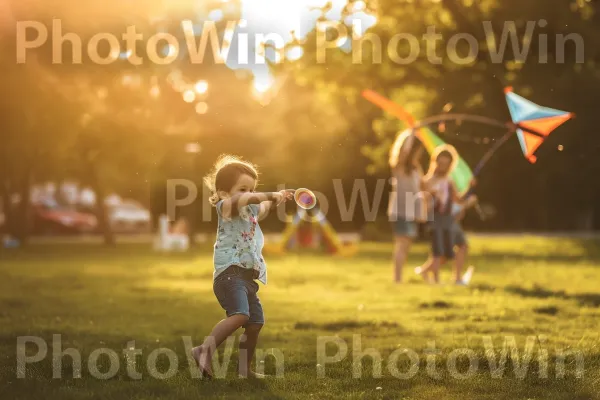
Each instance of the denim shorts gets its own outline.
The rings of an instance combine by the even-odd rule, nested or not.
[[[249,317],[248,324],[264,324],[264,315],[262,306],[257,294],[259,287],[257,282],[241,275],[239,267],[232,266],[225,270],[215,278],[213,285],[213,289],[219,303],[226,313],[227,317],[238,314],[242,314]]]
[[[396,221],[392,221],[392,225],[395,236],[406,236],[412,238],[417,237],[418,232],[417,223],[414,221],[408,221],[400,217],[398,217]]]
[[[434,257],[444,257],[448,259],[453,259],[455,255],[454,252],[454,246],[463,246],[467,245],[466,237],[462,228],[457,222],[448,227],[433,226],[431,229],[432,241],[432,253]]]
[[[456,246],[463,246],[467,245],[467,242],[466,237],[463,230],[461,226],[457,223],[454,228],[453,235],[453,244]]]
[[[444,257],[447,259],[454,259],[454,231],[451,229],[442,228],[438,227],[434,227],[431,231],[432,238],[432,255],[435,257]]]

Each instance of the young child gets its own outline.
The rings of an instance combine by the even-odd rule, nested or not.
[[[429,170],[423,181],[423,189],[431,194],[433,199],[433,220],[431,224],[432,246],[432,256],[430,262],[416,271],[427,281],[431,281],[429,274],[433,275],[433,282],[439,283],[439,270],[443,261],[454,259],[454,252],[453,248],[457,241],[457,224],[452,212],[454,204],[461,204],[462,200],[459,196],[456,188],[449,176],[455,166],[458,156],[454,147],[447,145],[439,147],[433,155]],[[464,239],[462,244],[467,245]]]
[[[403,267],[413,240],[417,236],[419,215],[418,204],[407,201],[407,197],[412,198],[420,192],[420,185],[423,175],[419,160],[423,152],[423,146],[410,129],[398,135],[390,151],[389,163],[392,173],[393,189],[390,193],[387,213],[393,227],[394,241],[393,261],[394,281],[398,283],[402,282]]]
[[[293,198],[293,191],[286,190],[275,192],[257,193],[258,172],[255,166],[236,157],[226,155],[219,158],[215,164],[213,172],[205,178],[205,182],[212,192],[211,203],[216,207],[218,215],[218,228],[214,252],[214,276],[213,289],[218,301],[226,313],[226,318],[217,323],[202,345],[194,348],[192,354],[203,376],[212,379],[212,356],[217,347],[238,329],[243,326],[244,331],[239,344],[239,363],[238,372],[240,377],[264,377],[249,368],[254,355],[259,333],[264,323],[264,316],[262,306],[257,294],[259,287],[256,280],[266,285],[267,281],[266,264],[261,253],[264,240],[258,221],[264,218],[270,209]]]
[[[468,243],[464,232],[460,223],[464,217],[466,210],[474,206],[477,202],[477,197],[471,194],[468,198],[464,199],[462,204],[456,204],[453,211],[454,223],[451,232],[452,241],[456,250],[455,255],[455,259],[453,273],[453,278],[456,285],[467,286],[471,280],[474,269],[471,265],[463,275],[462,270],[467,258],[468,252]],[[423,270],[429,269],[434,260],[431,254],[424,265],[415,268],[415,273],[421,274]],[[448,260],[443,256],[439,265],[444,265]]]

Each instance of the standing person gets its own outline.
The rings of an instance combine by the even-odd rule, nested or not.
[[[271,208],[293,198],[293,191],[284,190],[277,192],[257,193],[258,173],[255,166],[234,156],[221,156],[216,163],[213,172],[204,179],[213,194],[209,200],[217,208],[218,218],[218,228],[214,251],[214,276],[213,289],[218,301],[226,313],[226,318],[217,323],[202,345],[194,348],[192,354],[203,376],[212,377],[212,356],[217,347],[238,329],[243,327],[244,331],[239,343],[239,367],[238,372],[240,377],[264,377],[250,370],[250,365],[254,355],[260,331],[264,323],[263,309],[257,294],[259,287],[257,280],[263,284],[267,283],[266,264],[262,255],[264,236],[257,221],[265,217]]]
[[[465,199],[462,205],[456,204],[453,211],[454,221],[451,232],[452,243],[455,249],[455,256],[453,274],[453,278],[456,285],[465,286],[469,284],[474,271],[474,267],[470,266],[463,275],[462,270],[466,262],[468,251],[468,244],[461,222],[465,215],[467,209],[473,206],[477,203],[477,196],[471,195]],[[434,261],[434,257],[430,254],[426,262],[421,266],[415,268],[415,273],[422,274],[422,271],[430,269]],[[444,257],[441,257],[440,266],[445,264],[448,260]]]
[[[418,230],[417,221],[422,211],[420,192],[423,173],[419,160],[424,151],[421,143],[411,130],[407,130],[397,137],[390,151],[389,162],[392,175],[392,190],[389,197],[388,214],[393,227],[394,241],[393,259],[394,267],[394,279],[395,283],[401,283],[403,267],[413,240],[417,236]],[[411,202],[406,200],[411,198]]]
[[[432,259],[419,272],[427,282],[439,283],[439,270],[443,259],[449,260],[454,259],[453,241],[455,222],[452,215],[453,203],[459,201],[456,188],[450,177],[458,157],[454,148],[448,145],[444,145],[437,148],[432,156],[428,172],[423,181],[423,188],[433,196],[433,220],[430,226],[431,230],[431,245]]]

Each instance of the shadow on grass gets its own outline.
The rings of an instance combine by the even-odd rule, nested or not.
[[[297,322],[293,328],[297,330],[315,330],[319,329],[329,331],[341,331],[345,329],[370,328],[397,328],[399,327],[398,323],[385,321],[381,322],[365,321],[341,320],[343,321],[339,321],[321,324],[317,324],[310,322]]]
[[[504,290],[510,293],[525,297],[545,299],[548,298],[555,298],[578,301],[581,306],[596,307],[600,307],[600,293],[590,293],[568,294],[564,291],[554,291],[545,289],[540,286],[535,286],[531,288],[526,288],[512,285],[514,286],[507,286]]]
[[[586,293],[568,294],[563,290],[555,291],[546,289],[538,285],[528,288],[514,285],[510,285],[503,288],[483,283],[471,285],[471,291],[494,292],[498,290],[503,290],[509,293],[528,298],[536,298],[540,299],[555,298],[566,300],[576,300],[581,306],[594,307],[600,307],[600,293]],[[533,311],[543,314],[554,315],[560,311],[555,307],[542,307]]]
[[[448,309],[453,307],[452,303],[446,302],[447,301],[437,300],[439,301],[435,301],[428,303],[421,303],[418,308],[425,309],[431,308],[438,309]]]
[[[489,284],[485,283],[477,283],[469,286],[470,287],[472,291],[489,292],[494,292],[499,289],[499,288]]]
[[[559,310],[560,309],[554,306],[547,306],[549,307],[544,307],[534,308],[533,310],[535,313],[549,315],[553,316],[558,314]]]

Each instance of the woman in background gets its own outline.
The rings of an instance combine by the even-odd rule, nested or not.
[[[402,271],[411,245],[418,232],[417,220],[423,211],[420,193],[423,171],[419,163],[419,159],[423,153],[423,146],[410,129],[398,135],[390,151],[389,163],[392,175],[392,189],[389,200],[388,215],[392,223],[394,236],[394,250],[393,254],[394,272],[394,280],[397,284],[402,282]]]

